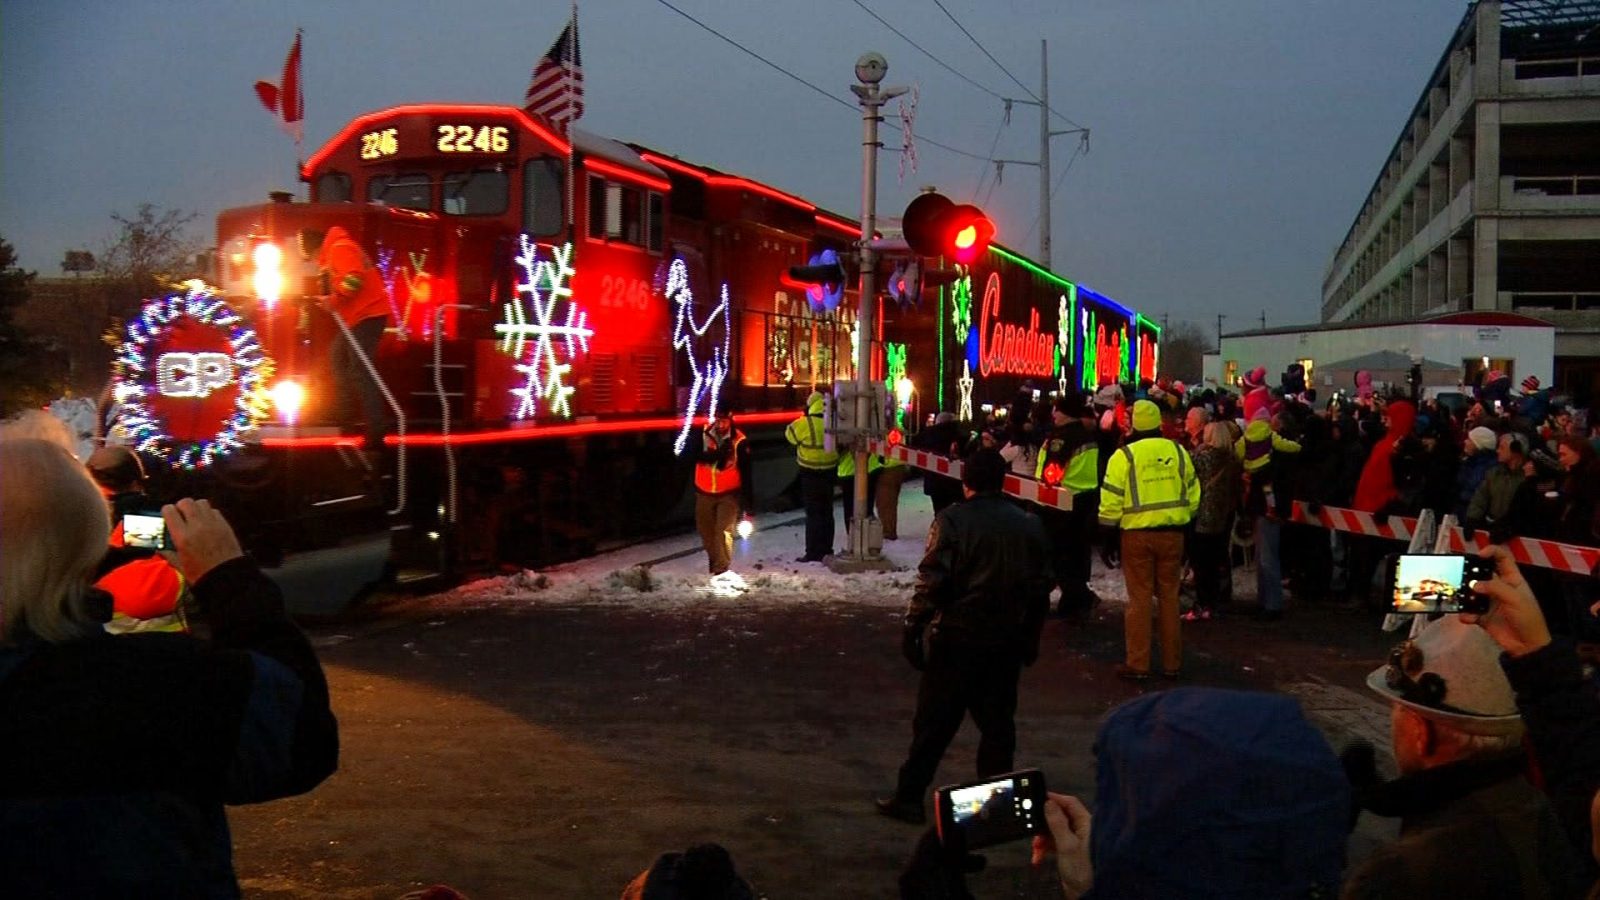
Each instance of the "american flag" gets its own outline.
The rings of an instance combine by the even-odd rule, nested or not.
[[[569,123],[583,115],[581,53],[579,47],[576,18],[573,18],[533,71],[525,97],[526,112],[542,117],[564,133]]]

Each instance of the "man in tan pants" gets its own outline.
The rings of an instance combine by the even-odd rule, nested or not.
[[[712,422],[703,429],[700,449],[696,454],[695,478],[696,500],[695,516],[697,528],[707,553],[710,574],[717,575],[727,571],[731,563],[733,532],[742,508],[747,508],[747,491],[748,449],[744,434],[734,427],[730,411],[724,409],[717,412]]]
[[[1141,399],[1133,407],[1130,442],[1110,455],[1102,487],[1099,515],[1101,526],[1121,532],[1121,561],[1129,602],[1125,618],[1126,662],[1116,670],[1119,677],[1137,681],[1150,678],[1151,602],[1158,603],[1162,651],[1162,675],[1175,678],[1181,673],[1182,655],[1178,598],[1184,545],[1184,529],[1198,508],[1201,490],[1188,452],[1176,442],[1161,436],[1161,413],[1154,403]]]

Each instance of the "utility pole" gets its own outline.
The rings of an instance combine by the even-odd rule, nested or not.
[[[1041,38],[1040,138],[1040,264],[1047,270],[1052,268],[1051,255],[1051,203],[1049,123],[1047,41]]]
[[[889,68],[882,54],[866,53],[857,60],[855,72],[859,84],[850,85],[862,111],[863,132],[861,237],[858,245],[860,271],[856,358],[852,451],[855,458],[853,489],[854,508],[850,526],[849,550],[835,571],[857,571],[888,566],[879,546],[873,548],[868,533],[868,435],[872,428],[872,393],[875,388],[870,372],[876,311],[876,255],[874,248],[878,137],[882,105],[908,91],[905,86],[879,87]]]
[[[1226,314],[1217,314],[1217,347],[1219,354],[1221,349],[1221,343],[1223,335],[1223,323],[1226,318]]]
[[[995,160],[997,181],[1005,164],[1038,166],[1040,174],[1040,203],[1039,224],[1040,230],[1039,263],[1047,269],[1052,268],[1051,231],[1051,177],[1050,138],[1068,134],[1078,134],[1086,147],[1090,131],[1087,127],[1052,131],[1049,126],[1051,111],[1048,102],[1048,64],[1047,41],[1041,39],[1041,87],[1037,100],[1007,98],[1007,119],[1011,103],[1038,106],[1040,113],[1040,152],[1037,160]]]
[[[1260,316],[1260,328],[1265,331],[1266,328],[1266,317],[1265,312],[1266,311],[1262,310]]]

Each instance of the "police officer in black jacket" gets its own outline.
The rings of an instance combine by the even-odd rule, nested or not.
[[[900,769],[895,795],[877,800],[877,808],[887,816],[918,824],[926,820],[922,802],[944,753],[968,712],[981,732],[976,766],[980,776],[1011,771],[1016,742],[1014,717],[1021,668],[1035,662],[1052,583],[1047,540],[1039,519],[1008,501],[1000,491],[1008,468],[996,450],[979,450],[965,461],[963,475],[965,501],[940,512],[932,526],[914,594],[904,617],[903,654],[922,673],[908,758]]]

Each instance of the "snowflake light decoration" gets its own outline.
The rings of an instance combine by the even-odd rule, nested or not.
[[[730,300],[727,285],[721,287],[720,301],[703,323],[695,323],[693,310],[694,298],[689,284],[688,269],[682,258],[675,258],[669,266],[663,292],[676,307],[673,337],[673,350],[685,352],[693,376],[680,430],[674,444],[675,454],[682,454],[692,427],[695,413],[705,398],[705,414],[708,419],[715,417],[721,387],[728,373],[731,350]],[[712,336],[710,358],[703,361],[697,357],[697,345],[713,327],[721,319],[721,341]]]
[[[243,446],[239,438],[266,417],[270,401],[265,387],[274,367],[263,351],[254,328],[208,287],[194,281],[185,293],[147,301],[138,316],[127,325],[126,337],[116,350],[114,396],[120,405],[116,425],[131,437],[135,451],[152,454],[188,470],[208,466]],[[228,386],[237,392],[233,404],[216,433],[201,440],[180,440],[171,434],[160,406],[176,402],[192,403]],[[190,353],[178,348],[152,359],[152,351],[164,347],[175,326],[185,320],[226,333],[227,353]],[[190,360],[202,357],[217,358],[201,371]],[[168,357],[184,359],[179,370]],[[175,379],[174,372],[183,372],[183,378]]]
[[[526,235],[521,235],[516,262],[523,274],[516,287],[517,297],[505,303],[505,321],[494,326],[495,333],[500,336],[499,349],[520,360],[513,368],[527,378],[522,386],[510,391],[519,400],[514,416],[520,420],[538,415],[542,401],[545,414],[572,417],[569,399],[576,390],[565,382],[578,355],[589,351],[588,341],[595,333],[587,324],[587,316],[572,299],[571,280],[576,273],[572,265],[573,246],[569,243],[552,251],[549,258],[540,258],[538,246]],[[556,306],[565,302],[565,319],[557,317]]]

